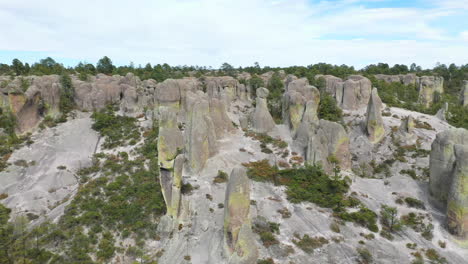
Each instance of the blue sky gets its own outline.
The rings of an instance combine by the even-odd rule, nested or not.
[[[131,1],[85,0],[79,1],[57,0],[0,0],[0,63],[10,63],[14,57],[32,63],[49,56],[66,65],[74,65],[80,61],[95,63],[100,57],[107,55],[117,64],[168,63],[172,65],[200,65],[218,67],[225,61],[237,66],[251,65],[257,61],[262,65],[278,66],[305,65],[321,62],[352,65],[359,68],[371,63],[385,62],[391,64],[400,63],[409,64],[414,62],[425,67],[433,67],[437,62],[463,64],[468,64],[468,0],[420,0],[412,1],[370,0],[331,0],[327,1],[305,0],[239,0],[235,1],[217,0],[137,0]]]

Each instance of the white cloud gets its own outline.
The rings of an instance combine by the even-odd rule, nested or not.
[[[443,62],[467,63],[468,53],[461,41],[465,36],[462,32],[455,38],[446,34],[445,30],[430,25],[432,20],[461,11],[453,7],[457,1],[430,9],[414,8],[367,8],[357,0],[323,1],[314,4],[306,0],[239,0],[235,1],[217,0],[190,0],[168,1],[158,0],[112,1],[8,0],[0,0],[0,37],[0,50],[21,51],[41,51],[53,56],[93,62],[104,55],[108,55],[118,63],[169,63],[174,65],[193,64],[218,66],[227,61],[235,65],[252,65],[255,61],[271,66],[304,65],[320,62],[360,66],[381,61],[391,63],[417,63],[430,68],[438,61]]]

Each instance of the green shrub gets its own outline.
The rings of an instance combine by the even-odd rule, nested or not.
[[[410,197],[406,197],[404,200],[409,207],[411,207],[421,209],[425,209],[425,207],[424,202],[415,198]]]
[[[214,178],[213,183],[223,183],[227,181],[228,179],[228,174],[225,172],[221,170],[218,170],[218,173],[216,177]]]
[[[324,245],[329,243],[329,242],[326,238],[322,237],[309,237],[306,233],[302,238],[297,234],[295,234],[295,239],[292,240],[293,243],[305,252],[308,253],[313,253],[314,249],[320,248]]]
[[[357,251],[359,255],[362,264],[367,264],[373,263],[373,257],[369,250],[365,248],[358,248]]]
[[[94,122],[92,128],[97,131],[102,135],[100,136],[105,136],[105,141],[102,146],[107,149],[114,148],[118,146],[123,146],[128,142],[132,140],[138,141],[140,138],[140,133],[136,124],[136,119],[132,117],[121,116],[115,115],[113,107],[110,105],[104,109],[98,112],[94,112],[92,116]]]
[[[261,259],[257,261],[257,264],[275,264],[274,260],[271,258],[267,258],[269,259]]]
[[[321,97],[318,109],[318,118],[323,119],[335,122],[341,122],[343,117],[343,115],[342,111],[337,105],[336,101],[332,96],[327,93],[321,93]]]
[[[349,221],[354,222],[362,226],[367,228],[371,231],[374,232],[378,232],[377,219],[377,214],[371,210],[365,207],[361,206],[362,207],[358,210],[360,211],[350,213],[346,212],[339,213],[338,216],[342,219],[346,221]]]

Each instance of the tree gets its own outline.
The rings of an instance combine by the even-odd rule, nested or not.
[[[102,73],[110,75],[113,71],[115,67],[112,63],[111,59],[109,57],[105,56],[99,60],[96,67],[98,73]]]
[[[24,65],[23,64],[19,59],[15,58],[12,62],[12,70],[14,71],[15,75],[19,76],[20,75],[24,73],[25,69]]]
[[[226,62],[225,63],[224,62],[220,68],[220,70],[224,72],[227,75],[234,76],[235,72],[235,70],[233,66]]]
[[[387,228],[390,232],[392,232],[400,230],[402,225],[398,218],[398,212],[396,207],[391,207],[386,205],[382,205],[381,208],[380,214],[381,220],[382,225]]]

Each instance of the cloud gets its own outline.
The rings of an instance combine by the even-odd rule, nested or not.
[[[454,36],[448,34],[445,28],[434,25],[435,20],[440,20],[465,11],[454,1],[434,1],[430,7],[385,7],[385,1],[362,1],[352,0],[329,1],[285,0],[198,0],[165,1],[161,0],[107,1],[11,0],[0,0],[0,37],[0,51],[28,52],[34,51],[69,60],[94,62],[104,55],[108,55],[118,64],[125,64],[131,61],[137,64],[166,62],[173,65],[203,65],[217,67],[226,61],[236,65],[252,65],[254,61],[273,66],[306,65],[319,62],[353,65],[359,67],[376,62],[399,63],[417,63],[431,68],[436,62],[461,64],[468,62],[468,53],[463,45],[466,33],[460,32]],[[376,2],[382,7],[371,7]]]

